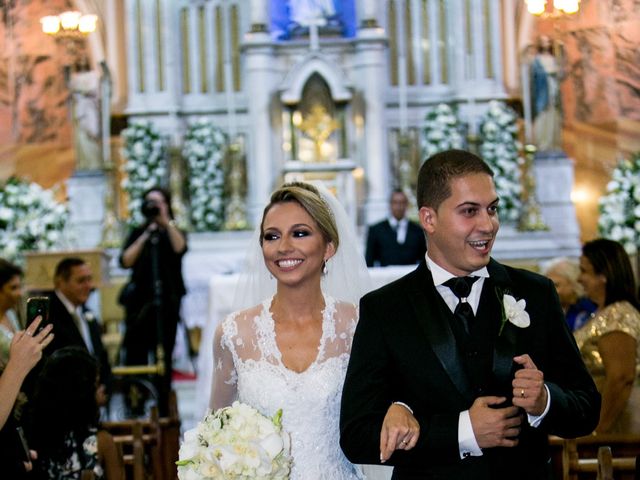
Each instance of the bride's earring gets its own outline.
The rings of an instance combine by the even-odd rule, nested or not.
[[[327,261],[325,260],[324,259],[322,271],[323,275],[327,275],[328,271],[327,265]]]

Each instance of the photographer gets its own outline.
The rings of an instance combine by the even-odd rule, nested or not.
[[[123,247],[120,262],[123,267],[132,269],[131,279],[120,294],[120,302],[126,309],[126,331],[123,342],[124,360],[126,365],[144,365],[155,362],[157,339],[157,322],[160,321],[162,326],[162,344],[164,348],[165,373],[158,383],[160,412],[165,412],[168,395],[171,387],[172,356],[179,317],[181,300],[186,292],[182,274],[182,258],[187,250],[186,237],[176,226],[173,218],[170,193],[161,187],[154,187],[145,192],[142,207],[142,212],[146,220],[144,224],[133,229]]]

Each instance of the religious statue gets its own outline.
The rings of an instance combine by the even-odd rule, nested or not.
[[[333,0],[289,0],[289,30],[291,36],[298,36],[308,34],[310,26],[314,25],[318,26],[321,32],[328,32],[341,33],[342,26]]]
[[[530,70],[531,74],[531,87],[534,141],[539,152],[561,150],[561,134],[562,126],[560,84],[561,68],[560,63],[554,54],[552,40],[545,35],[539,37],[536,52],[531,60]]]
[[[69,87],[71,94],[71,103],[74,147],[76,158],[76,170],[96,170],[101,168],[102,164],[101,137],[100,98],[100,77],[98,71],[90,70],[70,74]]]

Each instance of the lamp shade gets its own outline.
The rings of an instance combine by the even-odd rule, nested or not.
[[[59,15],[61,27],[65,30],[77,30],[79,22],[82,15],[81,12],[75,11],[66,11]]]
[[[60,27],[60,21],[58,16],[46,16],[39,19],[42,27],[42,31],[47,34],[54,35],[59,31]]]

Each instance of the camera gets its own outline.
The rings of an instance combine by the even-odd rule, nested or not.
[[[158,216],[160,212],[159,206],[152,200],[146,200],[142,203],[141,210],[143,215],[147,220],[151,220]]]

